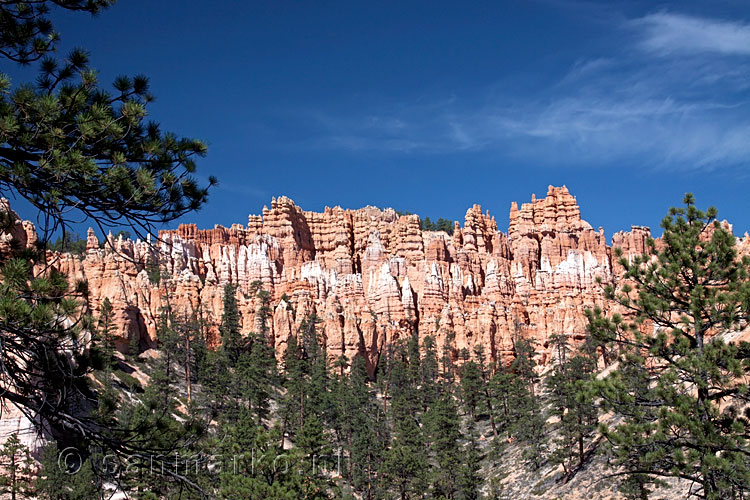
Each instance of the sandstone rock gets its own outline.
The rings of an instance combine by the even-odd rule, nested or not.
[[[202,230],[189,223],[174,230],[160,231],[156,243],[109,238],[110,246],[101,249],[94,231],[88,231],[86,258],[58,255],[54,265],[73,279],[88,279],[94,313],[105,296],[113,303],[121,346],[136,334],[144,346],[155,346],[159,311],[167,302],[183,316],[201,316],[209,324],[210,342],[218,342],[217,329],[222,313],[222,290],[228,283],[236,284],[244,334],[257,328],[257,301],[249,295],[253,283],[259,281],[272,295],[273,316],[270,325],[273,344],[280,356],[306,315],[315,313],[323,320],[323,335],[330,358],[362,356],[372,370],[384,346],[417,330],[420,336],[434,335],[439,347],[452,338],[450,348],[455,354],[481,345],[489,360],[511,361],[514,339],[521,335],[537,340],[542,364],[549,358],[548,341],[553,334],[566,334],[575,342],[583,338],[586,326],[584,308],[604,304],[602,283],[616,282],[621,271],[603,234],[582,219],[579,206],[566,187],[549,187],[546,197],[511,206],[508,235],[499,231],[494,217],[477,205],[467,209],[463,226],[456,222],[454,233],[421,231],[418,215],[399,216],[391,209],[381,210],[371,206],[356,210],[326,207],[322,213],[303,211],[288,197],[277,197],[258,215],[249,215],[248,224]],[[614,234],[611,245],[621,248],[625,257],[645,252],[649,228],[634,226],[631,232]],[[27,244],[36,237],[15,215],[11,236]],[[160,284],[150,282],[145,265],[157,263],[163,275]],[[749,237],[739,242],[750,253]],[[10,213],[7,201],[0,201],[0,209]],[[11,239],[5,234],[0,246]]]
[[[2,218],[3,228],[0,232],[0,253],[6,254],[11,253],[19,249],[27,248],[33,246],[37,240],[37,236],[33,224],[29,221],[22,220],[17,213],[11,209],[9,201],[5,198],[0,198],[0,218]]]

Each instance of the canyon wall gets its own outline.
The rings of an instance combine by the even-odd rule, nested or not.
[[[454,358],[465,348],[470,352],[481,344],[488,359],[510,361],[515,336],[532,337],[539,344],[541,364],[549,358],[548,340],[552,334],[566,334],[574,341],[584,338],[586,326],[584,308],[605,304],[601,284],[615,280],[618,272],[602,229],[595,230],[581,218],[579,205],[565,187],[549,187],[546,197],[511,207],[508,235],[499,231],[494,217],[476,205],[467,210],[463,226],[456,222],[454,233],[422,231],[418,215],[399,215],[393,210],[368,207],[356,210],[327,208],[321,213],[304,211],[285,196],[276,199],[258,215],[249,215],[248,224],[202,230],[191,224],[160,232],[157,241],[110,240],[103,248],[90,229],[85,257],[55,253],[49,261],[73,279],[86,279],[91,293],[90,306],[95,313],[105,296],[113,303],[122,348],[136,335],[144,347],[156,345],[156,327],[161,308],[169,304],[178,314],[202,316],[215,336],[221,317],[224,285],[235,284],[244,333],[256,330],[258,304],[250,285],[259,280],[272,296],[271,338],[279,355],[304,318],[314,313],[322,320],[322,333],[330,358],[363,356],[372,370],[384,346],[417,330],[420,337],[434,335],[440,353],[447,342]],[[632,231],[613,235],[613,244],[631,255],[643,252],[649,229],[635,226]],[[158,284],[148,277],[157,260],[163,277]]]

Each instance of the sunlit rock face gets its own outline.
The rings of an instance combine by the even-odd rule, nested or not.
[[[247,224],[201,230],[191,223],[159,234],[153,241],[135,241],[110,238],[103,249],[92,230],[88,233],[85,257],[55,254],[50,261],[73,279],[88,280],[91,309],[96,312],[105,296],[113,303],[120,344],[125,347],[135,335],[145,347],[158,344],[156,333],[160,310],[168,305],[180,315],[201,317],[215,336],[222,313],[222,297],[225,284],[235,284],[244,333],[256,330],[258,304],[251,291],[253,283],[259,280],[272,297],[271,339],[280,355],[285,349],[290,335],[295,335],[302,320],[314,312],[321,320],[322,334],[330,358],[363,356],[372,371],[385,346],[416,331],[420,337],[435,336],[439,353],[450,338],[450,350],[457,359],[464,348],[473,355],[476,346],[481,345],[487,359],[508,362],[513,356],[513,339],[520,336],[536,340],[542,364],[548,361],[548,340],[554,334],[564,334],[579,342],[586,332],[585,308],[604,304],[602,285],[597,281],[612,282],[621,273],[601,228],[595,231],[581,216],[580,208],[566,187],[549,187],[546,197],[519,205],[511,203],[508,235],[499,231],[496,219],[476,205],[468,209],[462,226],[456,221],[454,233],[421,231],[418,215],[399,216],[394,210],[368,207],[356,210],[328,207],[321,213],[304,211],[286,196],[277,198],[258,215],[249,215]],[[635,226],[631,232],[614,234],[613,245],[623,248],[625,256],[643,253],[650,230]],[[19,239],[32,240],[35,232],[21,222],[12,229]],[[148,275],[157,261],[163,278],[157,284]]]

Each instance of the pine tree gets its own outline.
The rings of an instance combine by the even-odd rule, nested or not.
[[[330,381],[330,390],[328,395],[329,405],[329,411],[327,417],[326,425],[331,428],[333,435],[334,443],[337,450],[352,450],[353,429],[354,419],[353,415],[361,410],[354,397],[351,378],[339,372],[338,374],[332,374]],[[346,470],[343,475],[348,476],[350,471]]]
[[[306,370],[301,350],[298,344],[296,336],[290,336],[284,356],[284,366],[285,372],[284,381],[284,385],[286,392],[281,404],[281,415],[283,420],[282,431],[290,433],[292,435],[303,426],[304,420],[306,381]]]
[[[422,347],[424,352],[420,367],[421,390],[422,410],[426,411],[439,396],[440,392],[438,381],[439,373],[439,368],[434,337],[430,336],[426,336],[423,341]]]
[[[378,488],[378,481],[377,472],[382,464],[383,456],[383,447],[378,435],[384,432],[379,428],[382,422],[379,413],[379,407],[371,395],[367,380],[367,373],[363,357],[357,356],[353,362],[350,377],[353,406],[355,410],[348,416],[352,421],[351,427],[352,435],[350,462],[351,472],[351,480],[354,488],[362,493],[365,499],[371,500]]]
[[[232,397],[235,393],[236,385],[235,377],[230,369],[230,362],[226,353],[222,348],[217,350],[207,350],[205,360],[200,366],[199,379],[201,384],[203,403],[209,410],[212,417],[235,410],[236,404]]]
[[[101,341],[100,349],[103,359],[104,367],[114,368],[116,364],[115,351],[113,308],[109,298],[105,297],[102,301],[100,308],[98,323],[98,334]]]
[[[427,483],[427,463],[424,456],[425,445],[421,430],[417,421],[413,415],[405,392],[394,396],[394,401],[392,407],[392,419],[394,423],[394,433],[391,447],[386,451],[384,460],[381,470],[384,482],[396,490],[402,500],[420,497],[424,491]]]
[[[309,474],[318,473],[312,468],[326,464],[319,461],[329,459],[332,454],[332,450],[325,434],[323,423],[319,417],[314,413],[310,413],[307,417],[303,426],[295,440],[295,444],[303,453],[306,458],[304,462],[306,470]]]
[[[201,305],[195,315],[191,318],[190,327],[193,332],[193,339],[191,347],[193,351],[194,363],[195,369],[193,373],[195,380],[199,381],[203,379],[202,375],[205,371],[207,366],[208,344],[206,322],[203,316],[203,310]]]
[[[97,395],[97,408],[95,413],[95,417],[100,424],[104,426],[112,426],[116,423],[115,415],[119,402],[119,396],[113,385],[113,375],[111,369],[105,369],[102,373],[101,382],[102,386]]]
[[[546,449],[546,419],[538,396],[534,390],[539,378],[534,369],[535,365],[534,357],[535,353],[534,346],[530,341],[521,339],[515,342],[515,358],[510,367],[498,371],[490,381],[494,400],[493,405],[500,426],[506,433],[508,437],[519,441],[523,447],[523,458],[532,469],[540,468]],[[495,439],[496,446],[500,446],[502,441]]]
[[[466,410],[473,420],[476,420],[478,415],[477,408],[482,400],[482,394],[484,382],[482,379],[482,374],[477,364],[473,361],[468,361],[463,366],[461,372],[461,394]]]
[[[421,374],[420,370],[421,358],[419,339],[416,330],[414,330],[408,340],[408,375],[411,382],[414,386],[418,386],[421,382]]]
[[[223,292],[223,311],[221,323],[219,329],[222,342],[222,347],[232,365],[237,362],[243,347],[243,340],[240,331],[240,319],[236,295],[237,291],[237,286],[229,283],[225,285]]]
[[[314,313],[302,321],[299,329],[300,341],[301,355],[303,359],[312,360],[316,360],[320,358],[321,354],[321,345],[320,340],[318,337],[318,326],[322,320]]]
[[[509,367],[503,367],[495,373],[488,383],[489,390],[492,401],[493,417],[498,433],[492,441],[493,450],[497,456],[501,453],[506,443],[517,438],[517,432],[520,426],[525,424],[524,419],[529,416],[526,410],[530,396],[527,385],[518,374],[514,373]],[[500,436],[501,432],[504,436]]]
[[[161,131],[157,123],[145,123],[146,107],[152,100],[147,77],[118,77],[113,84],[113,93],[98,86],[96,70],[89,66],[88,56],[82,49],[74,50],[64,59],[52,58],[58,38],[47,15],[51,1],[2,3],[0,7],[0,54],[11,61],[27,63],[41,59],[39,76],[34,85],[17,85],[14,90],[7,75],[0,80],[0,121],[6,124],[1,131],[4,146],[0,151],[0,192],[13,192],[25,198],[42,213],[49,214],[53,227],[63,227],[82,214],[110,227],[124,224],[140,225],[171,221],[203,205],[207,196],[207,189],[199,188],[191,176],[195,168],[194,157],[204,155],[207,147],[199,141],[180,138]],[[62,0],[53,4],[69,10],[96,12],[113,4],[113,0]]]
[[[262,288],[262,282],[256,281],[251,284],[251,288],[259,302],[257,313],[258,332],[250,334],[243,351],[239,354],[235,367],[235,374],[237,381],[239,395],[255,413],[258,425],[262,425],[264,419],[269,417],[270,400],[273,389],[277,382],[277,376],[275,352],[270,343],[268,322],[270,318],[270,294]]]
[[[388,402],[391,396],[391,379],[394,363],[395,365],[395,345],[389,342],[384,348],[384,352],[379,355],[377,364],[376,377],[376,385],[382,396],[383,413],[388,414]]]
[[[451,395],[443,394],[424,416],[424,426],[429,437],[431,455],[437,466],[432,468],[430,482],[432,486],[432,495],[436,498],[453,498],[458,487],[458,475],[462,460],[460,441],[461,436],[458,413],[455,402]]]
[[[11,500],[15,500],[18,498],[25,498],[33,493],[33,488],[31,482],[33,460],[31,457],[29,448],[21,443],[16,433],[12,433],[6,440],[0,449],[0,465],[4,469],[0,477],[0,493],[8,494]]]
[[[107,426],[114,424],[114,413],[117,407],[119,399],[112,383],[113,375],[113,370],[117,367],[118,363],[115,353],[115,346],[113,330],[113,315],[111,302],[105,297],[101,304],[99,318],[97,324],[97,333],[100,343],[93,347],[101,357],[100,364],[102,368],[100,380],[102,386],[98,393],[96,417],[101,424]]]
[[[144,450],[158,450],[146,462],[138,461],[132,466],[124,468],[118,478],[123,486],[140,496],[149,491],[158,498],[167,497],[175,490],[179,490],[184,487],[185,476],[177,471],[183,462],[179,455],[180,451],[190,451],[190,445],[205,433],[204,423],[189,413],[185,414],[178,410],[177,375],[175,369],[176,353],[174,347],[178,340],[176,333],[172,328],[169,311],[164,310],[160,316],[157,332],[163,347],[150,370],[148,383],[141,394],[131,399],[120,407],[116,419],[119,426],[129,430],[131,441]],[[168,471],[175,473],[176,483],[165,481],[163,477],[153,474],[154,469],[159,472]],[[134,456],[142,457],[143,452]]]
[[[182,366],[183,372],[183,378],[186,389],[186,401],[189,405],[192,400],[192,389],[193,373],[195,369],[195,364],[194,345],[198,332],[197,324],[193,321],[191,321],[186,313],[180,314],[175,314],[167,310],[165,312],[168,323],[161,328],[165,330],[159,337],[160,345],[162,351],[169,351],[171,357],[177,364]]]
[[[232,457],[231,461],[222,467],[219,477],[218,498],[232,500],[241,498],[260,499],[296,500],[301,498],[314,500],[327,499],[337,492],[335,484],[323,474],[312,474],[310,469],[311,463],[298,447],[285,451],[280,444],[282,431],[277,425],[266,431],[256,426],[252,414],[246,413],[247,417],[228,428],[228,439],[224,441],[220,455]]]
[[[263,283],[257,280],[252,282],[250,286],[251,294],[255,295],[259,302],[259,307],[257,311],[258,332],[261,338],[267,342],[270,330],[268,324],[272,314],[270,303],[271,299],[271,294],[263,288]]]
[[[409,369],[409,352],[407,346],[402,342],[397,342],[393,347],[393,358],[390,362],[391,366],[388,383],[391,393],[391,397],[394,402],[400,399],[403,403],[403,409],[407,410],[411,416],[416,416],[422,407],[419,401],[419,391],[416,380],[411,376],[412,374]],[[397,410],[394,408],[391,411],[392,414]]]
[[[319,345],[317,350],[318,354],[309,360],[310,366],[310,375],[308,391],[309,405],[310,412],[314,413],[327,422],[332,422],[332,409],[330,397],[330,392],[331,378],[328,370],[327,357],[327,350],[324,345]]]
[[[262,429],[258,427],[254,415],[246,408],[240,407],[235,415],[221,414],[218,426],[218,435],[224,437],[217,442],[212,444],[217,448],[210,451],[223,460],[219,482],[220,496],[227,499],[231,493],[238,496],[241,492],[261,489],[266,485],[259,473],[258,469],[267,465],[262,459],[256,461],[256,455],[259,451]],[[228,465],[223,457],[231,457]],[[241,498],[236,496],[230,498]]]
[[[84,306],[90,292],[85,282],[69,283],[65,276],[47,267],[45,245],[56,232],[63,242],[70,241],[71,224],[88,220],[100,228],[128,225],[140,236],[151,233],[155,225],[170,222],[204,205],[208,191],[194,181],[195,158],[205,154],[205,144],[163,131],[156,122],[147,122],[147,106],[152,100],[147,77],[117,77],[110,88],[99,85],[97,71],[90,66],[87,53],[79,48],[63,58],[55,53],[59,37],[48,15],[51,6],[69,11],[96,13],[112,4],[114,0],[44,0],[32,2],[0,2],[0,55],[7,63],[38,64],[39,76],[31,83],[12,82],[7,75],[0,75],[0,195],[9,198],[23,197],[38,213],[39,246],[25,249],[14,243],[0,258],[0,330],[3,340],[0,363],[4,368],[3,400],[28,415],[34,415],[39,428],[80,442],[83,447],[100,447],[122,457],[143,449],[127,428],[116,432],[102,425],[98,418],[75,411],[92,396],[89,382],[95,353],[83,339],[97,327]],[[3,223],[13,222],[10,212],[0,214]]]
[[[321,321],[313,314],[301,322],[297,337],[290,337],[284,359],[284,367],[286,372],[284,386],[286,390],[281,406],[281,413],[284,424],[282,428],[292,436],[301,431],[308,415],[313,414],[330,423],[332,410],[329,394],[329,376],[327,366],[327,355],[318,338],[317,326]]]
[[[235,365],[234,377],[236,381],[238,396],[255,414],[257,424],[262,425],[263,420],[269,416],[269,405],[272,380],[270,375],[267,371],[266,355],[259,339],[253,337],[250,351],[241,353]]]
[[[470,422],[467,432],[467,441],[463,448],[462,453],[463,460],[458,472],[457,482],[458,490],[456,498],[463,500],[480,500],[484,497],[481,492],[481,488],[483,484],[483,479],[480,473],[481,467],[481,457],[477,440],[475,428],[473,422]]]
[[[559,418],[557,448],[549,458],[552,463],[563,465],[567,482],[574,472],[574,466],[578,468],[582,467],[585,459],[585,448],[586,440],[596,427],[598,419],[598,409],[595,403],[592,387],[596,365],[595,360],[584,354],[569,355],[567,341],[563,335],[551,338],[559,353],[558,362],[553,373],[547,380],[550,396],[551,414]]]
[[[135,332],[131,332],[128,345],[128,354],[133,360],[137,360],[138,356],[140,355],[141,349],[141,340],[139,335],[137,331],[133,331]]]
[[[747,375],[750,370],[750,345],[725,343],[722,333],[745,326],[750,309],[750,258],[738,257],[734,237],[716,220],[717,210],[711,207],[705,212],[696,208],[693,196],[689,194],[684,197],[685,208],[672,208],[660,224],[664,230],[660,245],[649,239],[647,255],[626,258],[617,250],[626,278],[618,290],[609,285],[605,289],[606,296],[628,312],[628,320],[617,314],[606,318],[600,309],[588,311],[590,330],[601,340],[619,347],[619,366],[599,386],[604,403],[622,417],[622,422],[601,429],[614,451],[617,462],[631,474],[626,486],[632,494],[646,495],[648,483],[663,477],[678,477],[693,482],[692,495],[709,499],[745,497],[750,489],[749,415],[743,409],[748,403]]]
[[[475,344],[474,351],[478,368],[480,373],[481,381],[480,398],[483,409],[488,415],[494,438],[498,438],[498,430],[495,418],[495,411],[493,405],[492,384],[491,386],[490,379],[495,367],[494,363],[487,363],[483,344]]]
[[[69,464],[76,467],[76,472],[72,473],[61,466],[59,449],[54,440],[43,449],[40,459],[40,472],[34,484],[38,498],[46,500],[88,500],[100,497],[100,488],[89,459],[85,460],[82,464]]]
[[[442,364],[442,376],[443,384],[447,386],[452,386],[455,378],[454,368],[453,351],[453,345],[455,341],[455,332],[451,331],[448,331],[442,347],[441,366]]]
[[[536,354],[535,343],[529,339],[521,339],[514,342],[514,352],[515,356],[510,369],[519,376],[527,385],[530,393],[535,394],[535,387],[539,380],[539,377],[535,370],[536,364],[535,358]]]

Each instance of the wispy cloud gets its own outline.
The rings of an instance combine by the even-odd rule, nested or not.
[[[581,164],[604,165],[616,162],[660,168],[706,169],[747,164],[750,159],[750,32],[749,24],[659,12],[612,26],[615,34],[622,41],[620,50],[602,57],[584,58],[540,92],[524,92],[497,85],[478,93],[429,99],[422,96],[414,102],[378,106],[378,111],[334,117],[321,113],[315,118],[321,130],[314,146],[327,148],[433,154],[462,151],[488,151],[550,165]]]
[[[739,22],[696,17],[667,12],[659,12],[630,21],[629,25],[641,34],[640,46],[644,49],[662,55],[668,55],[676,53],[714,53],[740,55],[750,55],[750,24]]]

